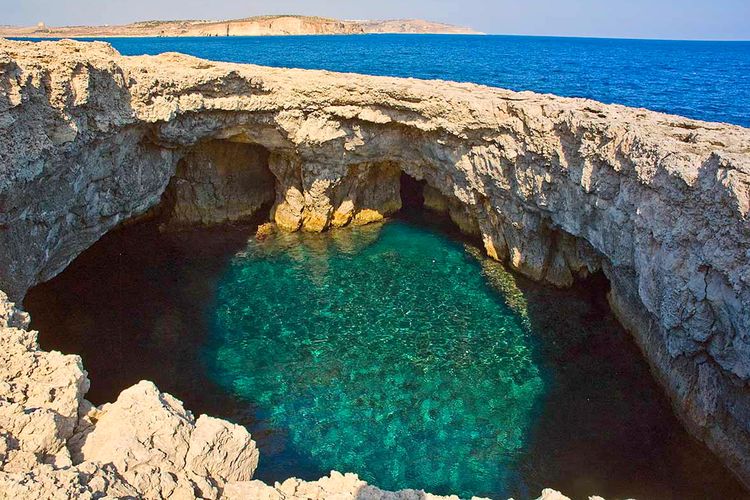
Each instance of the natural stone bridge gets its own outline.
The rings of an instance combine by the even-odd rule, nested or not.
[[[401,208],[400,184],[403,174],[422,183],[427,206],[447,213],[463,231],[481,237],[488,254],[533,279],[569,287],[578,278],[601,270],[611,282],[610,303],[623,324],[631,331],[687,428],[706,444],[749,486],[750,474],[750,130],[589,101],[454,83],[399,79],[216,63],[176,54],[123,58],[105,43],[0,43],[0,288],[18,302],[31,286],[54,277],[74,258],[116,225],[157,209],[173,224],[207,224],[246,218],[268,203],[280,229],[316,231],[381,219]],[[195,422],[173,399],[145,383],[127,391],[125,401],[96,410],[83,399],[88,383],[77,357],[39,352],[24,315],[5,303],[0,309],[0,357],[0,484],[30,490],[53,481],[71,488],[103,489],[93,479],[151,496],[175,494],[188,486],[205,497],[246,492],[258,455],[243,429],[205,416]],[[116,414],[168,414],[178,456],[144,444],[150,439],[143,429],[124,429]],[[39,462],[68,467],[55,471],[47,464],[29,473]]]

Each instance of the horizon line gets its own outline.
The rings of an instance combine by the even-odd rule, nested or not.
[[[508,36],[554,38],[600,39],[644,41],[719,42],[750,42],[750,38],[708,38],[690,37],[684,38],[654,35],[637,36],[629,35],[548,34],[532,33],[509,33],[483,32],[472,26],[418,17],[400,17],[360,19],[342,18],[314,15],[283,13],[285,14],[261,14],[245,17],[222,19],[172,19],[168,20],[151,18],[111,24],[107,23],[99,25],[79,24],[55,25],[45,25],[49,28],[106,27],[125,26],[142,23],[155,22],[169,23],[178,22],[196,22],[217,23],[239,21],[256,18],[273,17],[290,17],[313,18],[356,23],[402,21],[421,21],[472,30],[476,33],[365,33],[363,34],[425,35]],[[321,34],[319,35],[247,35],[250,36],[338,36],[338,34]],[[4,28],[28,28],[35,25],[0,24]],[[78,36],[66,38],[118,38],[117,36],[95,37]],[[148,37],[128,36],[126,38],[150,38]],[[47,38],[30,36],[24,38]],[[346,34],[346,36],[353,36],[358,34]]]
[[[612,35],[587,35],[553,34],[501,33],[482,32],[470,33],[440,33],[376,32],[374,33],[361,33],[301,34],[257,35],[233,35],[220,37],[208,36],[139,36],[117,35],[109,36],[105,35],[83,36],[74,35],[66,36],[4,36],[0,35],[0,38],[11,39],[58,40],[68,39],[77,40],[83,39],[88,40],[127,38],[161,38],[165,39],[196,38],[268,38],[291,37],[327,37],[378,36],[441,36],[458,37],[462,36],[471,37],[493,36],[502,37],[553,38],[599,40],[647,41],[662,42],[698,42],[721,43],[750,43],[750,39],[736,38],[675,38],[622,36]],[[22,26],[12,25],[0,25],[0,28],[17,28]],[[83,25],[58,26],[57,28],[79,27]]]
[[[601,35],[575,35],[567,34],[563,35],[529,34],[497,33],[485,33],[485,35],[496,36],[509,36],[532,37],[561,38],[596,39],[622,40],[643,41],[668,41],[691,42],[750,42],[750,38],[673,38],[650,36],[641,37],[633,36]]]

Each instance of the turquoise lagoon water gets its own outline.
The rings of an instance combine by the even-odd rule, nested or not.
[[[360,36],[313,36],[178,38],[121,38],[105,39],[125,55],[137,55],[176,51],[214,60],[392,76],[461,81],[520,90],[530,90],[573,97],[587,97],[607,103],[616,103],[687,116],[692,118],[750,126],[750,42],[707,42],[509,36],[419,35],[364,35]]]
[[[606,283],[599,277],[566,291],[531,283],[481,255],[478,248],[446,227],[411,213],[385,224],[313,234],[283,235],[258,243],[251,225],[161,234],[154,223],[136,224],[108,234],[56,278],[31,290],[25,301],[44,348],[80,354],[93,382],[87,397],[96,404],[114,400],[120,391],[144,378],[182,399],[193,412],[221,416],[248,427],[262,451],[257,477],[270,482],[293,476],[315,480],[331,470],[352,471],[384,489],[423,488],[431,492],[486,495],[496,498],[534,498],[543,487],[556,487],[579,499],[597,493],[609,498],[687,499],[692,498],[745,498],[741,486],[702,445],[691,438],[677,421],[636,346],[613,317],[606,303]]]
[[[480,263],[456,241],[447,240],[439,234],[402,221],[385,225],[351,229],[347,235],[285,235],[268,242],[251,242],[246,250],[234,257],[218,285],[217,301],[212,313],[212,335],[206,354],[212,376],[224,387],[264,408],[259,414],[270,426],[287,429],[288,445],[309,455],[321,470],[358,471],[366,479],[388,489],[411,487],[464,494],[500,492],[509,478],[517,455],[523,451],[545,384],[533,354],[533,341],[522,314],[510,308],[482,275]]]

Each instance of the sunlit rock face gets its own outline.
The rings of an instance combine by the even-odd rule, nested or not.
[[[739,127],[694,121],[625,107],[461,84],[371,77],[215,63],[179,55],[122,57],[105,44],[0,42],[0,268],[0,288],[19,300],[32,285],[52,277],[108,230],[157,206],[181,162],[190,166],[208,141],[222,140],[266,149],[276,197],[271,212],[280,229],[316,231],[379,219],[398,209],[397,180],[402,171],[433,189],[428,197],[468,231],[481,235],[487,253],[532,278],[568,286],[578,276],[602,269],[612,283],[611,303],[624,324],[631,329],[688,428],[750,484],[750,229],[750,131]],[[231,211],[200,203],[188,218],[210,223],[247,214],[233,201]],[[200,174],[189,169],[181,176],[198,186],[223,185],[219,191],[233,199],[235,194],[216,172]],[[243,191],[252,207],[260,200]]]
[[[302,230],[317,232],[333,227],[340,227],[348,225],[360,225],[383,220],[385,216],[393,214],[401,208],[400,187],[400,171],[397,165],[387,162],[354,164],[346,168],[338,178],[330,179],[324,177],[330,174],[327,164],[302,164],[299,158],[281,154],[273,154],[269,165],[277,180],[275,205],[272,210],[272,218],[281,229],[288,231]]]

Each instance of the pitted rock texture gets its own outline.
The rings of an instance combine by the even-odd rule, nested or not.
[[[360,500],[459,500],[457,496],[446,497],[434,495],[417,490],[404,490],[397,492],[387,492],[374,487],[359,479],[357,475],[348,473],[344,475],[333,470],[330,475],[312,482],[291,478],[283,482],[270,486],[260,481],[230,483],[225,488],[224,493],[226,500],[284,500],[288,499],[311,500],[345,499]],[[481,500],[476,496],[471,500]],[[558,500],[566,500],[562,496]],[[555,500],[551,498],[546,500]]]
[[[611,282],[610,302],[623,323],[631,330],[690,432],[707,443],[749,485],[750,473],[750,131],[741,127],[701,122],[627,107],[456,83],[373,77],[217,63],[180,55],[122,57],[105,43],[50,43],[0,42],[0,270],[0,288],[18,301],[32,285],[51,278],[109,229],[156,206],[181,163],[194,165],[206,143],[247,144],[266,150],[276,198],[271,213],[280,229],[320,231],[330,227],[378,220],[399,209],[398,180],[401,171],[424,183],[427,204],[448,213],[464,231],[481,235],[488,255],[533,278],[568,287],[579,276],[602,270]],[[212,208],[213,198],[195,196],[195,219],[212,224],[232,217]],[[192,185],[224,186],[219,170],[177,176]],[[248,195],[247,207],[258,201]]]
[[[60,466],[71,465],[71,457],[65,443],[73,434],[78,421],[79,408],[89,384],[79,358],[75,356],[65,356],[56,352],[44,352],[39,349],[35,332],[27,331],[29,316],[20,312],[8,301],[4,293],[0,292],[0,364],[0,464],[5,471],[23,471],[37,463],[54,464]]]
[[[258,464],[258,451],[246,430],[239,426],[203,415],[196,420],[182,407],[182,403],[169,395],[161,393],[152,383],[144,381],[122,392],[116,402],[89,410],[79,431],[68,443],[76,462],[110,463],[139,491],[157,490],[154,497],[170,497],[175,489],[182,488],[189,494],[198,489],[202,497],[209,498],[218,496],[218,488],[227,482],[251,478]],[[156,484],[153,479],[157,471],[161,477]]]
[[[251,480],[258,463],[258,451],[246,428],[203,415],[196,420],[173,396],[161,393],[151,382],[142,382],[122,392],[116,402],[96,408],[83,398],[90,384],[78,356],[41,351],[37,343],[37,332],[28,330],[28,316],[21,312],[0,291],[0,354],[2,361],[0,388],[0,498],[99,498],[103,496],[159,499],[164,498],[219,498],[225,483]]]

